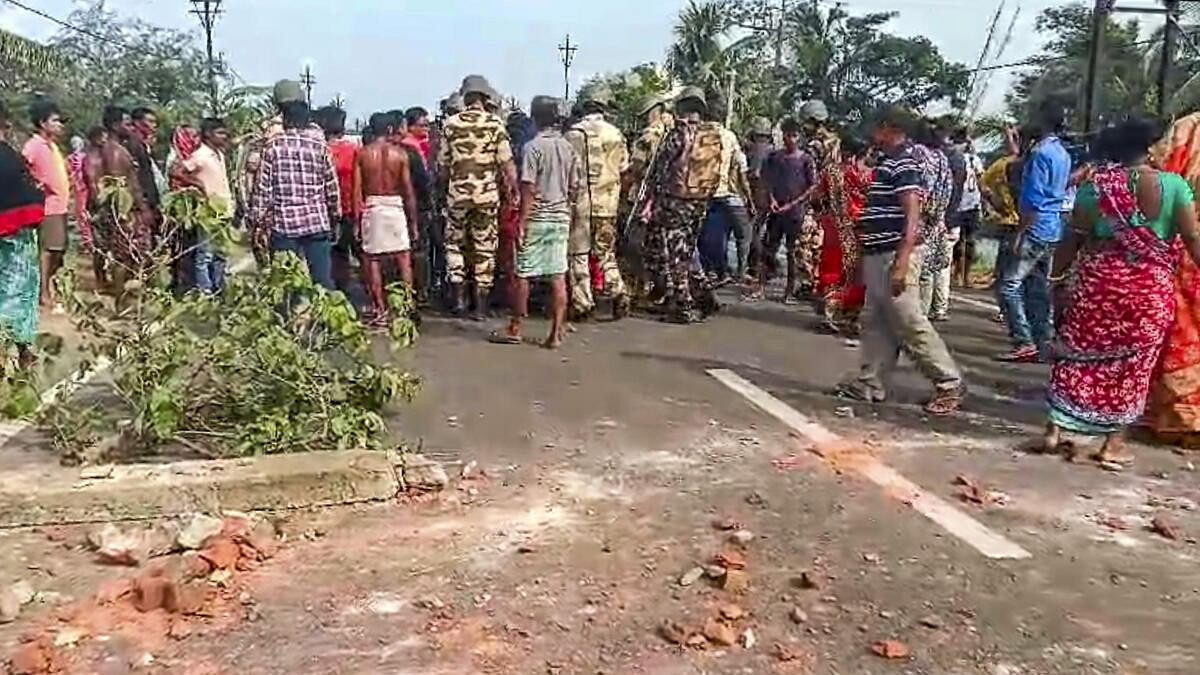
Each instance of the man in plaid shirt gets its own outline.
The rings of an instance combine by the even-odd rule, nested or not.
[[[291,101],[280,106],[283,116],[284,132],[266,142],[262,151],[262,158],[250,210],[251,221],[269,232],[271,251],[289,251],[304,259],[314,281],[330,290],[335,288],[331,270],[332,224],[340,217],[340,193],[335,169],[324,141],[313,136],[308,130],[310,111],[305,102]]]

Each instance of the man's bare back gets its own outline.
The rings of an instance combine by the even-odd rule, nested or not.
[[[363,197],[380,196],[404,196],[407,201],[408,195],[404,189],[406,182],[411,187],[407,154],[405,150],[384,139],[379,139],[364,147],[357,157],[362,178]]]

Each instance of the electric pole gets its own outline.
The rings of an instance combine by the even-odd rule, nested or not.
[[[300,77],[301,84],[305,87],[306,93],[306,101],[311,109],[312,104],[312,90],[317,81],[312,74],[311,65],[306,63]]]
[[[575,55],[578,50],[577,45],[572,45],[569,33],[566,36],[564,43],[560,44],[558,48],[561,54],[561,61],[564,67],[564,102],[569,106],[570,92],[570,84],[569,75],[571,66],[574,60]]]
[[[1159,94],[1158,103],[1158,117],[1165,119],[1167,114],[1170,97],[1169,93],[1171,69],[1176,50],[1176,44],[1179,32],[1180,0],[1163,0],[1166,7],[1166,16],[1163,43],[1158,81]]]
[[[214,115],[218,115],[218,94],[216,78],[216,69],[213,40],[213,30],[218,17],[222,12],[221,8],[222,0],[189,0],[194,8],[191,12],[199,18],[205,32],[206,44],[208,90],[210,106],[210,112]]]
[[[780,0],[779,13],[778,21],[776,26],[775,47],[775,69],[777,73],[782,69],[783,63],[783,50],[785,31],[785,20],[787,9],[788,0]]]
[[[1084,105],[1084,134],[1090,133],[1094,127],[1099,106],[1100,85],[1099,70],[1109,12],[1113,9],[1114,0],[1096,0],[1092,15],[1092,23]]]
[[[337,109],[344,110],[345,108],[345,100],[340,92],[335,94],[335,96],[332,100],[330,105]]]

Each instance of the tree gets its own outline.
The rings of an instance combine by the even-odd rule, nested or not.
[[[793,3],[782,16],[777,3],[766,0],[710,0],[702,4],[692,3],[681,12],[668,60],[671,74],[681,81],[700,84],[713,92],[723,92],[731,80],[735,83],[736,100],[732,104],[736,119],[744,121],[759,115],[776,118],[794,111],[802,102],[816,97],[825,101],[834,115],[851,120],[862,118],[867,111],[882,104],[901,103],[917,109],[943,99],[962,106],[968,85],[968,69],[963,65],[947,61],[930,41],[923,37],[905,38],[888,33],[885,29],[896,13],[851,14],[839,5],[826,9],[816,0]]]
[[[1092,8],[1081,1],[1073,4],[1045,9],[1036,21],[1036,31],[1046,39],[1038,58],[1041,63],[1019,77],[1007,97],[1009,112],[1020,120],[1044,104],[1062,105],[1071,113],[1073,123],[1081,126],[1085,100]],[[1102,117],[1156,111],[1158,97],[1157,74],[1161,51],[1161,30],[1151,40],[1141,40],[1141,24],[1135,18],[1121,23],[1110,15],[1107,19],[1105,45],[1098,72],[1101,104],[1099,112]],[[1178,81],[1185,84],[1172,94],[1168,112],[1184,111],[1197,102],[1200,88],[1191,78],[1200,71],[1200,63],[1186,46],[1176,64]]]
[[[734,34],[735,25],[729,3],[722,0],[708,0],[701,2],[690,0],[688,6],[682,10],[674,30],[675,42],[669,49],[666,63],[668,71],[680,83],[700,87],[711,93],[722,93],[728,85],[729,78],[738,74],[754,57],[761,41],[756,35],[738,36]]]
[[[613,95],[614,103],[610,121],[628,135],[633,135],[640,131],[642,124],[639,113],[646,102],[652,98],[666,96],[671,88],[669,76],[662,67],[654,63],[644,63],[622,72],[596,76],[587,80],[579,90],[577,97],[589,95],[597,86],[607,86]]]
[[[137,18],[121,18],[101,1],[71,13],[68,22],[87,32],[63,30],[47,46],[58,59],[48,63],[39,55],[39,64],[45,62],[46,68],[22,68],[19,81],[0,77],[5,101],[20,107],[32,93],[44,94],[56,100],[71,121],[72,133],[82,134],[88,127],[99,123],[103,107],[113,102],[128,106],[149,106],[157,111],[164,136],[178,123],[195,120],[206,112],[207,73],[206,58],[190,34],[149,24]],[[233,89],[227,70],[218,65],[218,80],[224,90]]]

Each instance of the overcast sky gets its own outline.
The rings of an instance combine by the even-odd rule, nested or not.
[[[572,72],[573,87],[593,73],[619,70],[644,61],[661,61],[676,17],[687,0],[606,0],[602,2],[551,0],[339,0],[225,0],[215,42],[233,68],[250,83],[269,83],[284,77],[296,78],[306,60],[311,62],[317,81],[313,100],[324,103],[341,93],[353,118],[378,109],[434,104],[471,72],[486,74],[497,88],[524,101],[539,93],[560,93],[563,73],[556,47],[568,31],[579,47]],[[850,12],[895,10],[901,13],[891,26],[898,34],[927,36],[950,58],[974,65],[998,0],[843,0]],[[107,0],[110,8],[161,25],[202,33],[187,0]],[[1008,6],[1023,6],[1013,41],[1002,61],[1018,61],[1036,53],[1040,42],[1033,31],[1034,18],[1043,8],[1067,3],[1063,0],[1007,0]],[[0,26],[42,40],[59,30],[54,24],[0,0]],[[84,0],[21,0],[54,16],[65,17]],[[1010,71],[995,75],[986,107],[993,110],[1001,107]]]

